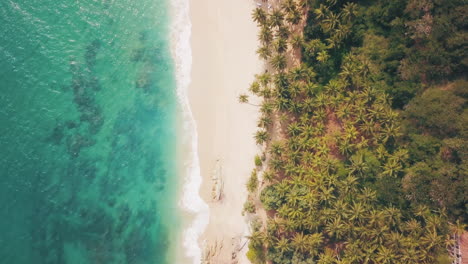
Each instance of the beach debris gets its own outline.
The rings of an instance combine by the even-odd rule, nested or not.
[[[205,244],[202,256],[201,264],[217,264],[220,262],[217,262],[216,258],[220,253],[223,247],[223,240],[220,241],[216,240],[211,245]]]
[[[231,260],[232,260],[231,264],[239,263],[238,262],[238,253],[240,252],[241,248],[241,244],[242,236],[235,236],[237,237],[232,237],[231,242],[232,249],[231,256]]]
[[[212,200],[216,202],[221,200],[223,195],[223,186],[224,188],[223,176],[222,163],[219,158],[218,160],[217,158],[215,166],[212,173],[212,184],[213,182],[212,189]]]

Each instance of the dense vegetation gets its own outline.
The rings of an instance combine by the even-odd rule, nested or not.
[[[468,220],[467,194],[468,190],[466,147],[468,118],[466,109],[467,83],[464,76],[468,61],[464,53],[467,45],[467,7],[462,0],[328,1],[302,0],[282,0],[270,12],[258,7],[251,15],[260,27],[258,55],[267,62],[267,71],[257,77],[249,89],[252,94],[262,98],[261,114],[255,139],[266,151],[254,160],[256,166],[247,185],[250,195],[245,207],[246,213],[255,214],[248,256],[253,263],[303,264],[310,263],[450,263],[448,252],[453,242],[452,235],[462,231]],[[240,102],[248,102],[248,95],[240,95]]]

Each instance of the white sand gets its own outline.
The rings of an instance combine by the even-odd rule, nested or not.
[[[257,27],[250,17],[255,4],[254,0],[190,0],[190,13],[192,25],[192,37],[191,41],[193,57],[192,72],[192,81],[189,88],[190,104],[198,127],[200,164],[203,181],[200,195],[210,206],[210,221],[204,234],[200,239],[200,243],[210,246],[218,245],[216,256],[212,259],[212,263],[222,264],[231,262],[231,254],[240,238],[242,244],[246,241],[245,237],[248,233],[248,225],[241,213],[247,194],[245,184],[254,166],[254,157],[258,150],[253,137],[255,130],[259,107],[239,103],[237,98],[240,93],[246,92],[256,73],[261,72],[262,64],[255,53],[257,46]],[[224,185],[222,201],[212,202],[213,172],[218,159],[222,171],[221,175]],[[243,252],[238,255],[238,263],[249,263],[245,257],[245,246]]]

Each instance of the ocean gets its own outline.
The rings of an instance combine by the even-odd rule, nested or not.
[[[200,179],[196,161],[184,171],[179,168],[177,151],[179,142],[195,142],[193,135],[180,140],[182,119],[190,117],[190,113],[180,115],[188,106],[178,87],[186,87],[188,83],[177,81],[177,67],[171,42],[171,3],[167,0],[2,0],[0,4],[0,263],[17,264],[89,264],[93,263],[118,264],[155,264],[174,263],[176,256],[180,254],[182,232],[181,207],[189,208],[195,202],[192,212],[206,210],[206,205],[196,196]],[[193,226],[186,233],[185,249],[192,247],[190,255],[199,259],[199,248],[194,245],[202,227]],[[185,181],[187,193],[182,207],[179,194]]]

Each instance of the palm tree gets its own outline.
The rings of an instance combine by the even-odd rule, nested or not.
[[[417,216],[422,217],[424,219],[426,219],[431,213],[428,207],[424,205],[418,205],[414,210],[414,214]]]
[[[307,242],[308,247],[311,252],[311,255],[315,255],[318,253],[318,249],[320,245],[323,241],[323,237],[322,233],[314,233],[310,235],[308,235],[306,236]]]
[[[288,182],[283,180],[278,184],[276,186],[276,190],[278,194],[279,199],[284,199],[289,192],[290,190],[290,186]]]
[[[262,26],[258,37],[261,43],[262,43],[265,45],[266,45],[270,44],[273,39],[273,35],[271,29],[267,26]]]
[[[265,241],[265,233],[264,233],[260,231],[255,231],[249,236],[248,237],[250,240],[251,245],[255,247],[261,247]]]
[[[301,113],[301,108],[302,110],[301,104],[296,102],[293,99],[292,102],[290,104],[290,112],[297,115]]]
[[[296,9],[289,12],[286,18],[287,21],[293,25],[298,25],[302,18],[301,13],[299,10]]]
[[[347,2],[342,9],[341,13],[341,17],[349,21],[350,20],[354,17],[357,11],[357,4],[352,2]]]
[[[308,5],[309,0],[298,0],[298,7],[304,9],[309,6]]]
[[[302,233],[300,232],[296,232],[298,233],[295,233],[293,238],[292,243],[294,247],[296,252],[304,253],[308,251],[308,248],[306,236]]]
[[[275,11],[274,9],[270,16],[269,23],[272,27],[278,27],[282,25],[283,23],[284,14],[283,14],[281,10],[276,9]]]
[[[268,182],[272,182],[275,176],[275,174],[273,172],[269,171],[265,171],[262,176],[264,180]]]
[[[315,103],[317,107],[325,107],[327,104],[327,96],[323,93],[319,93],[321,94],[318,94],[315,101],[316,101]]]
[[[303,35],[298,34],[294,34],[296,35],[293,35],[290,42],[293,48],[295,49],[299,49],[303,46],[304,40],[302,36]]]
[[[295,122],[291,123],[288,127],[288,132],[290,136],[295,136],[300,135],[298,134],[302,131],[301,130],[297,122]]]
[[[265,25],[267,21],[267,14],[264,9],[257,7],[259,8],[254,9],[253,13],[252,14],[252,19],[260,25]]]
[[[317,148],[316,153],[316,154],[320,156],[324,156],[328,155],[328,154],[330,150],[327,144],[322,144]]]
[[[402,255],[401,260],[402,258],[403,263],[423,263],[423,262],[426,257],[426,256],[423,250],[417,250],[413,247],[405,248],[403,248],[401,255]],[[415,242],[411,241],[412,243],[416,244]]]
[[[408,150],[401,148],[394,153],[393,154],[389,159],[394,159],[396,163],[403,164],[409,157]]]
[[[353,204],[348,212],[349,219],[356,222],[360,222],[364,220],[364,214],[366,210],[364,205],[362,203],[354,201]]]
[[[277,172],[281,169],[283,168],[283,166],[284,162],[281,159],[277,158],[274,158],[270,159],[269,165],[271,168],[272,169]]]
[[[349,155],[352,153],[354,146],[354,144],[350,142],[350,140],[346,138],[343,138],[339,140],[339,144],[338,148],[341,154],[344,155]]]
[[[277,54],[271,59],[270,64],[277,70],[284,70],[286,67],[286,58],[285,56],[281,54]]]
[[[325,248],[325,251],[319,255],[319,260],[318,258],[317,264],[335,264],[337,260],[337,259],[333,250],[329,248]]]
[[[248,95],[244,94],[240,94],[238,98],[238,101],[241,103],[248,103],[249,101]]]
[[[334,29],[338,26],[339,22],[340,14],[337,14],[330,12],[328,16],[322,21],[322,26],[325,32],[328,32]]]
[[[362,135],[360,139],[356,144],[356,149],[358,150],[363,149],[369,146],[369,140],[365,138]]]
[[[296,189],[293,188],[286,197],[287,202],[290,207],[297,207],[297,205],[303,198]]]
[[[351,109],[348,104],[343,104],[336,110],[337,117],[342,118],[348,118],[351,114]]]
[[[391,138],[399,137],[401,135],[400,131],[399,133],[400,127],[393,124],[389,125],[388,125],[383,128],[381,135],[383,142],[386,142]]]
[[[286,91],[290,84],[287,74],[283,72],[280,72],[275,75],[275,77],[274,82],[278,91],[281,93],[281,92]]]
[[[254,83],[253,81],[249,88],[249,91],[253,93],[254,94],[258,95],[260,91],[260,85],[258,81],[254,81]]]
[[[336,38],[335,44],[339,44],[340,45],[346,37],[350,34],[351,30],[350,26],[348,25],[339,24],[337,29],[334,31],[333,35],[332,35],[335,40]]]
[[[275,42],[274,41],[274,46],[278,54],[279,53],[284,53],[287,49],[287,40],[286,42],[285,38],[277,38]]]
[[[388,232],[389,231],[389,227],[386,225],[379,225],[379,226],[368,230],[367,232],[363,232],[362,235],[367,237],[368,240],[372,240],[374,242],[373,243],[382,245],[384,244],[385,236]]]
[[[302,136],[303,135],[308,139],[312,137],[314,133],[314,128],[310,125],[306,125],[301,128],[302,132]]]
[[[316,14],[316,19],[321,19],[325,17],[328,12],[329,12],[328,7],[324,6],[326,5],[320,4],[319,8],[314,10],[315,16]]]
[[[249,99],[248,95],[244,94],[240,94],[238,98],[238,100],[240,103],[244,103],[254,106],[258,106],[256,107],[260,106],[255,104],[249,103]]]
[[[378,250],[376,258],[378,264],[379,263],[385,264],[388,263],[395,263],[395,252],[392,252],[394,251],[390,249],[385,247],[386,246],[381,245]]]
[[[257,78],[260,83],[264,88],[267,87],[271,80],[271,75],[267,72],[264,73],[259,75],[258,74]]]
[[[382,145],[378,145],[378,147],[376,149],[376,153],[378,158],[381,160],[385,159],[388,155],[388,153],[384,146]]]
[[[460,235],[465,232],[466,228],[467,228],[467,224],[461,223],[460,220],[457,219],[455,223],[451,224],[450,223],[449,229],[450,227],[450,232],[451,234]]]
[[[392,231],[392,232],[389,233],[387,237],[388,245],[391,249],[397,250],[402,246],[406,239],[405,238],[401,233]]]
[[[360,126],[360,130],[368,135],[372,135],[374,134],[375,124],[370,120],[366,118]]]
[[[270,154],[277,156],[281,156],[284,150],[283,145],[282,146],[281,142],[275,141],[270,146]]]
[[[336,47],[339,47],[341,43],[340,42],[337,38],[336,34],[332,34],[330,38],[325,39],[325,42],[329,44],[325,47],[328,49],[332,49]]]
[[[368,213],[367,219],[369,225],[373,227],[379,227],[383,224],[385,224],[383,212],[384,211],[373,209]]]
[[[311,113],[315,108],[315,104],[312,98],[308,97],[304,100],[303,107],[303,111],[304,109],[307,113]]]
[[[267,128],[271,125],[273,121],[272,120],[269,116],[263,116],[259,119],[258,123],[258,127],[263,128]]]
[[[255,137],[256,143],[259,145],[261,145],[268,140],[268,135],[267,131],[263,130],[260,130],[256,132]]]
[[[328,55],[327,51],[323,50],[319,52],[318,53],[317,58],[316,56],[317,61],[322,62],[322,63],[327,61],[328,60],[330,56]]]
[[[368,203],[373,202],[375,201],[377,196],[375,191],[367,187],[365,187],[361,190],[361,194],[359,195],[359,199],[361,199],[364,203]]]
[[[277,34],[278,38],[282,38],[287,39],[289,38],[290,32],[289,28],[286,26],[282,26],[284,25],[278,27],[278,29]]]
[[[348,175],[344,180],[342,180],[342,189],[344,194],[353,193],[354,193],[357,187],[358,182],[358,178],[352,175]]]
[[[263,101],[261,106],[260,109],[260,110],[263,114],[268,115],[272,114],[274,109],[274,105],[270,102],[266,101]]]
[[[343,87],[339,80],[333,79],[329,81],[325,87],[324,87],[327,92],[327,93],[331,94],[335,94],[341,91]]]
[[[337,239],[341,239],[345,233],[345,225],[342,221],[340,216],[338,216],[329,221],[325,227],[325,232],[331,237],[333,237]]]
[[[384,172],[383,170],[382,175],[386,175],[392,177],[396,177],[400,171],[401,171],[402,167],[399,163],[392,159],[391,159],[383,166]]]
[[[407,232],[409,233],[413,233],[419,235],[422,230],[421,224],[415,219],[413,218],[403,223],[402,229]]]
[[[308,83],[304,86],[304,87],[306,95],[310,98],[315,95],[317,88],[319,87],[317,83],[310,82]]]
[[[267,60],[270,58],[271,54],[271,52],[269,48],[267,47],[269,46],[261,46],[263,47],[259,47],[256,52],[258,55],[260,59]]]
[[[281,253],[284,254],[285,252],[289,252],[291,250],[290,243],[285,237],[282,237],[276,241],[275,248],[277,250]]]
[[[333,188],[335,187],[330,187],[328,188],[324,186],[321,186],[320,189],[321,190],[320,195],[320,199],[321,201],[326,203],[329,202],[335,198],[334,194],[333,193],[335,189]]]
[[[345,130],[345,138],[346,138],[352,141],[356,139],[359,133],[356,128],[352,125],[347,125],[344,130]]]
[[[302,91],[303,90],[301,81],[305,79],[307,77],[307,73],[305,68],[301,67],[295,67],[289,71],[289,74],[288,74],[291,81],[301,88],[300,90]]]
[[[400,210],[392,206],[389,207],[383,210],[383,214],[386,218],[388,224],[393,225],[397,225],[400,223],[402,215]]]
[[[351,163],[349,169],[350,167],[350,174],[355,173],[361,176],[366,172],[369,167],[368,166],[364,160],[364,158],[362,154],[358,155],[355,155],[350,159]]]

